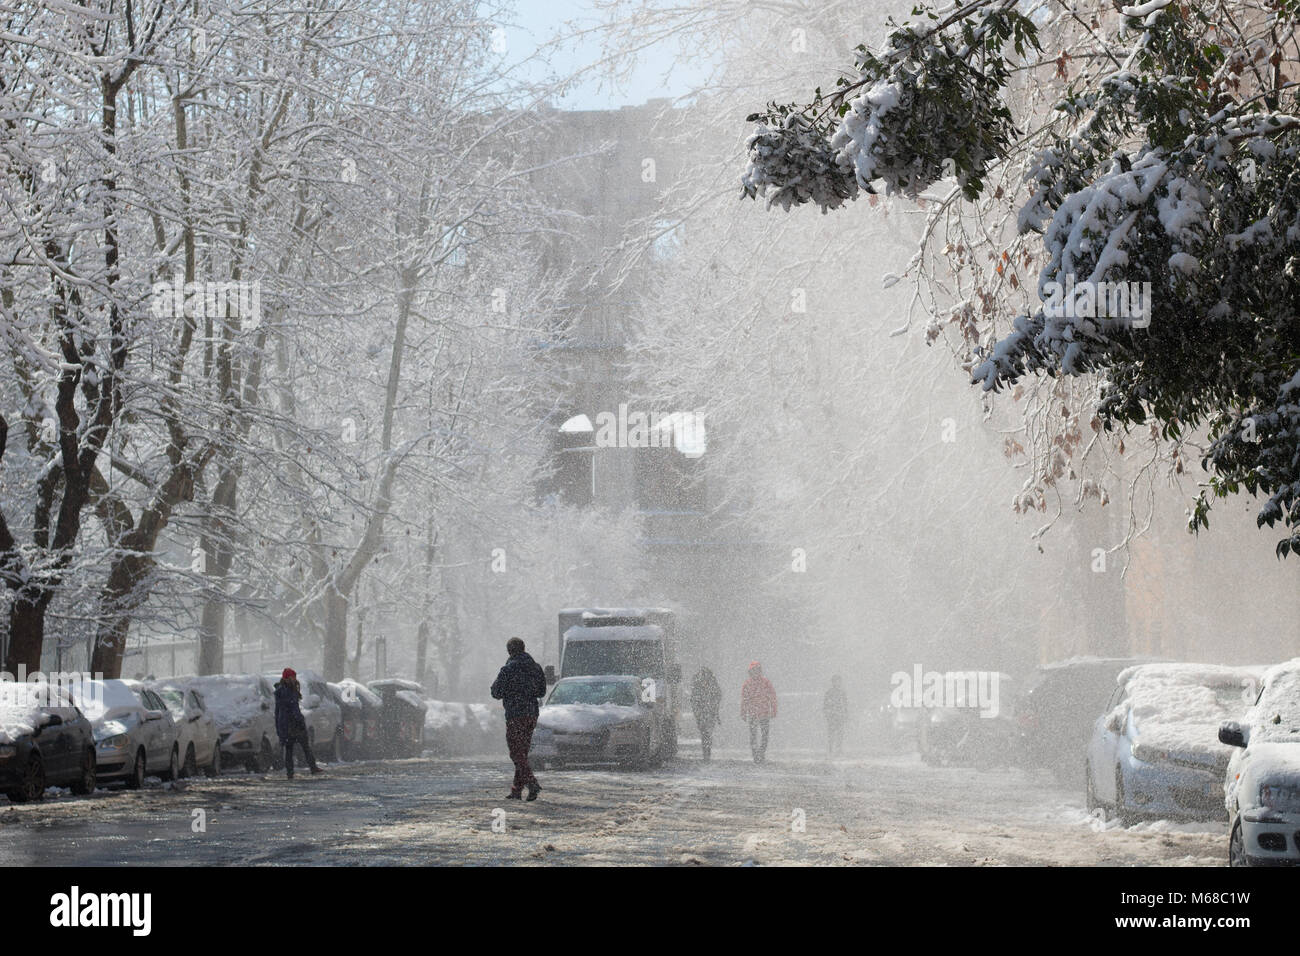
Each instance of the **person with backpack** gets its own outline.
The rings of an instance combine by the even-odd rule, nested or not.
[[[536,800],[541,788],[529,764],[528,756],[539,713],[538,699],[545,696],[547,687],[544,671],[526,651],[524,640],[513,636],[506,644],[509,659],[499,672],[490,689],[491,697],[503,701],[506,723],[506,735],[508,751],[515,768],[513,785],[506,799],[521,799],[524,787],[528,790],[527,801]]]

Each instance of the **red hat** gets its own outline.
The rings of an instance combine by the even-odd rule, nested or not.
[[[285,668],[282,673],[282,679],[288,680],[292,679],[296,679],[296,672],[291,668]]]

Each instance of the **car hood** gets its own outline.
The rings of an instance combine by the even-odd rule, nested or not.
[[[1300,742],[1293,743],[1252,743],[1248,750],[1250,758],[1250,775],[1261,784],[1269,783],[1300,788]]]
[[[93,726],[93,734],[96,740],[102,740],[120,734],[129,734],[136,721],[121,719],[106,718],[95,722]]]
[[[628,706],[613,704],[557,704],[543,706],[539,712],[538,727],[566,733],[580,733],[594,731],[629,721],[647,719],[647,712],[638,706]]]

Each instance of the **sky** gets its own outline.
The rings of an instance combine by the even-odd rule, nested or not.
[[[569,94],[556,100],[555,106],[565,109],[604,109],[641,104],[652,98],[678,96],[688,92],[704,77],[700,69],[673,68],[665,85],[665,74],[672,65],[671,49],[644,53],[628,83],[612,89],[595,77],[573,88]],[[526,58],[564,26],[567,20],[593,25],[600,20],[588,0],[517,0],[511,23],[503,25],[506,60],[514,64]],[[550,55],[548,63],[537,62],[529,65],[523,75],[543,80],[548,74],[562,75],[596,61],[601,53],[599,41],[592,39],[568,44],[561,53]]]

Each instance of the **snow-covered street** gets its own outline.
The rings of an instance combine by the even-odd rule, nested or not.
[[[1218,865],[1226,862],[1226,828],[1221,824],[1100,824],[1086,815],[1078,788],[1061,788],[1048,775],[928,767],[913,756],[870,756],[829,761],[808,752],[776,751],[758,768],[738,751],[724,751],[706,766],[693,753],[658,771],[565,770],[540,773],[544,789],[537,803],[506,801],[510,765],[504,755],[462,759],[425,759],[333,765],[322,777],[286,781],[282,775],[230,774],[215,780],[192,778],[172,787],[151,780],[141,792],[101,791],[88,800],[60,797],[0,810],[0,865],[182,865],[625,864],[691,865],[860,864],[977,865]]]

